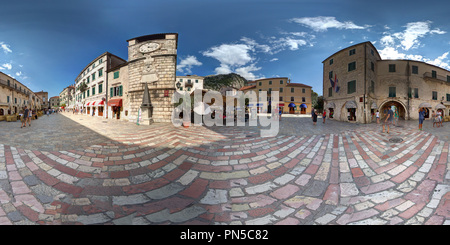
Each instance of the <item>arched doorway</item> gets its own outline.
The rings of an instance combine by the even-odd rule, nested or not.
[[[381,104],[379,109],[380,115],[381,118],[385,118],[389,109],[392,109],[394,112],[397,111],[399,119],[407,120],[407,113],[406,108],[404,104],[398,101],[386,101]]]
[[[307,105],[305,104],[301,104],[300,107],[300,114],[306,114]]]
[[[291,103],[288,105],[289,109],[289,113],[291,114],[295,114],[295,109],[296,105],[293,103]]]
[[[341,120],[346,121],[356,121],[357,119],[356,117],[357,105],[355,101],[347,101],[341,110]]]

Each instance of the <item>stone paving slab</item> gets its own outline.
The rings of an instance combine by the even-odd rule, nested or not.
[[[357,224],[390,225],[407,225],[411,224],[432,225],[450,224],[450,152],[448,123],[441,128],[433,128],[425,122],[424,131],[418,131],[415,121],[402,121],[387,134],[381,131],[381,126],[376,124],[359,125],[329,120],[323,125],[320,119],[315,127],[308,117],[282,117],[279,135],[269,138],[260,138],[259,127],[176,127],[171,124],[156,124],[145,126],[82,115],[64,113],[42,117],[33,121],[31,127],[20,128],[20,123],[0,122],[0,224],[152,224],[241,224],[245,225],[292,224],[346,225]],[[392,137],[401,138],[401,142],[390,141]]]

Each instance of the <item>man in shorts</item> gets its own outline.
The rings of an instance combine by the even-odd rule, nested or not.
[[[387,117],[385,121],[384,120],[383,129],[383,134],[385,131],[385,126],[387,129],[387,133],[389,133],[389,125],[392,124],[393,120],[394,114],[392,110],[393,109],[389,109],[387,112]]]
[[[24,107],[23,119],[21,128],[24,127],[26,127],[26,124],[28,120],[29,114],[29,108],[28,110],[27,106]]]
[[[424,108],[420,108],[419,111],[419,130],[422,130],[422,127],[425,115],[425,110]]]

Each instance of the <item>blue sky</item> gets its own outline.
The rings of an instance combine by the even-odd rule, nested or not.
[[[75,1],[57,0],[18,0],[0,2],[0,71],[13,77],[35,91],[48,91],[50,96],[58,95],[64,88],[73,83],[77,75],[89,62],[106,51],[127,59],[127,39],[150,34],[175,32],[179,34],[177,75],[195,74],[202,76],[233,72],[237,73],[250,80],[273,77],[289,77],[291,81],[311,85],[315,91],[322,95],[322,61],[340,49],[362,42],[371,41],[384,59],[411,59],[424,61],[450,70],[450,26],[449,3],[445,1],[380,1],[284,0],[167,0],[161,1],[145,0],[79,0]]]

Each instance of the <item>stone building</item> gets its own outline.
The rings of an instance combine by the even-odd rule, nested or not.
[[[266,78],[253,81],[249,82],[249,86],[244,87],[239,90],[245,92],[251,90],[257,92],[258,95],[260,91],[267,91],[268,101],[272,91],[279,91],[279,110],[281,110],[283,114],[307,114],[311,113],[312,103],[312,88],[311,86],[299,83],[291,83],[287,77],[277,77],[273,78]],[[268,112],[268,106],[264,105],[264,103],[258,103],[258,112]]]
[[[106,107],[108,92],[108,79],[107,72],[115,67],[126,63],[126,60],[108,52],[105,52],[94,59],[85,67],[81,71],[75,80],[75,101],[76,99],[75,108],[78,109],[83,109],[83,114],[92,115],[105,118],[107,114],[105,111],[107,111]]]
[[[188,75],[184,76],[176,76],[176,80],[175,84],[177,91],[187,91],[191,93],[195,90],[198,89],[203,90],[203,85],[204,77],[199,76],[195,75]]]
[[[149,124],[153,122],[171,122],[172,111],[173,111],[172,97],[175,90],[178,33],[164,33],[162,34],[156,34],[138,37],[128,40],[128,83],[127,96],[129,109],[128,119],[136,122],[139,116],[139,124]]]
[[[426,102],[431,106],[426,109],[428,118],[431,110],[440,110],[444,116],[449,115],[450,111],[450,71],[424,62],[411,60],[382,60],[378,52],[371,42],[365,42],[340,50],[323,61],[323,94],[325,102],[324,107],[328,111],[328,115],[336,120],[363,123],[369,123],[375,120],[374,114],[378,110],[383,118],[388,108],[392,108],[398,112],[400,119],[418,119],[419,106],[423,106]]]
[[[41,106],[42,109],[48,109],[49,107],[49,101],[48,92],[44,92],[43,90],[39,92],[35,92],[35,95],[40,98]]]
[[[59,106],[63,106],[66,108],[64,109],[69,109],[70,105],[70,103],[72,100],[72,98],[75,88],[74,86],[69,86],[65,88],[64,88],[62,92],[61,92],[59,96],[60,100],[60,102]]]
[[[130,107],[129,108],[128,91],[128,63],[124,63],[113,68],[108,71],[108,86],[109,90],[107,102],[108,106],[107,114],[108,112],[108,118],[112,119],[121,120],[128,120],[129,113]]]
[[[15,79],[4,73],[0,72],[0,115],[9,115],[19,113],[21,109],[25,106],[34,110],[41,110],[41,101],[40,97],[35,95],[30,89]]]
[[[58,109],[59,107],[59,105],[60,101],[59,96],[54,96],[50,98],[49,101],[49,105],[51,109]]]

